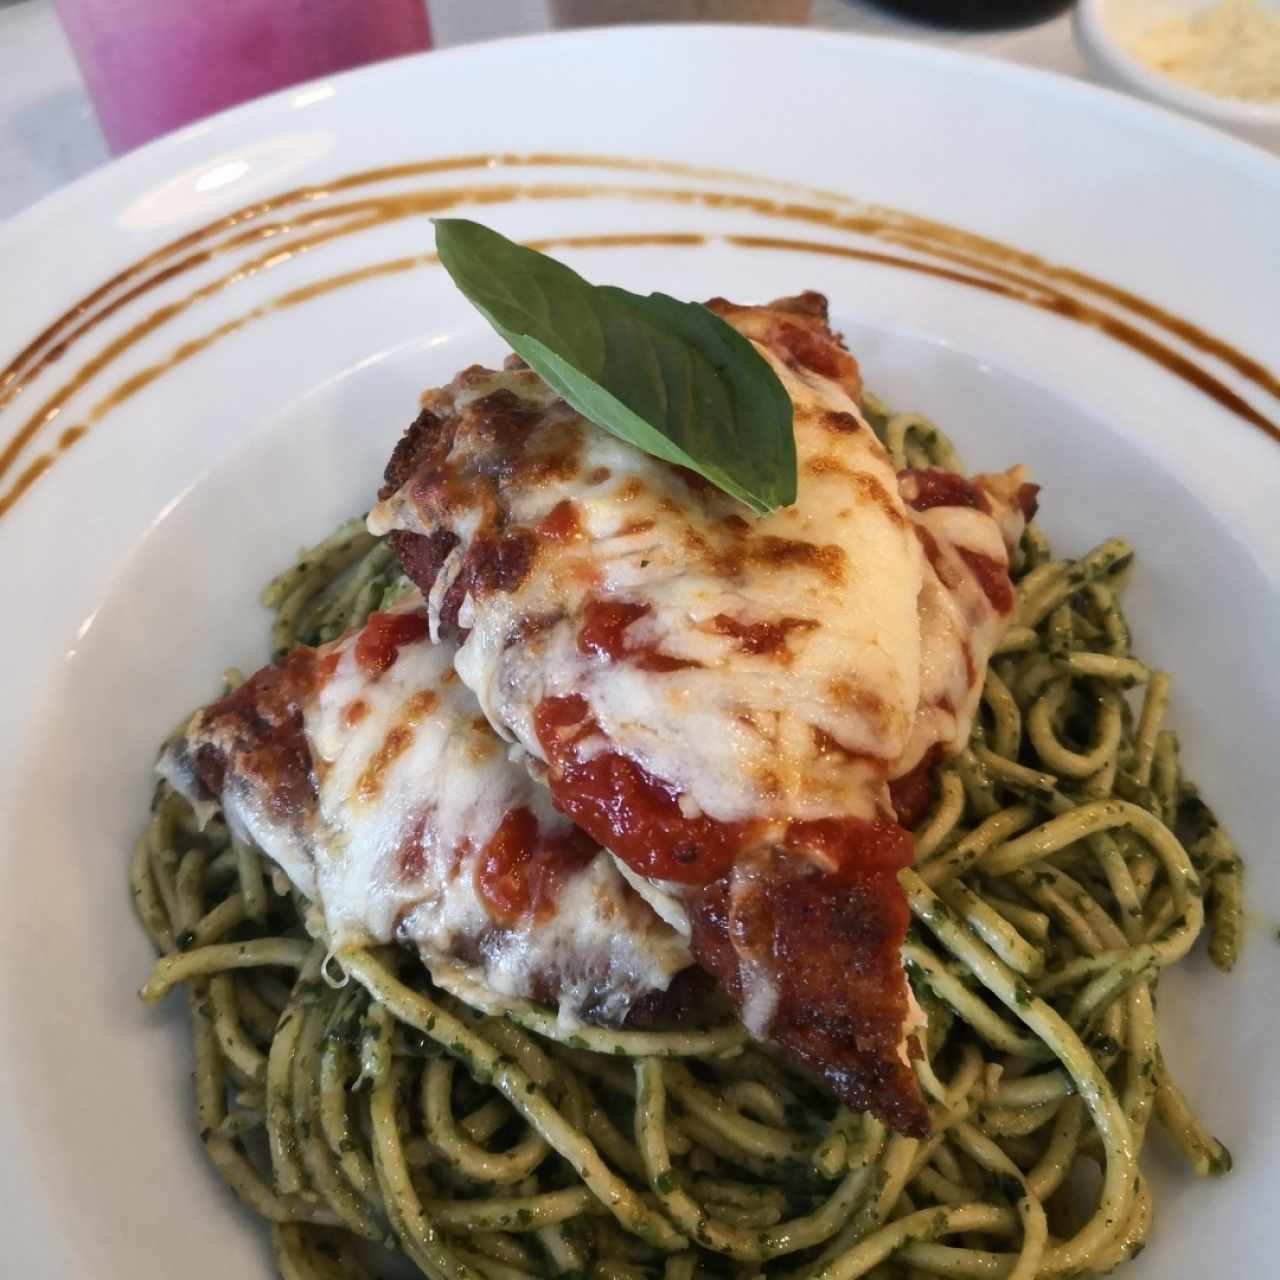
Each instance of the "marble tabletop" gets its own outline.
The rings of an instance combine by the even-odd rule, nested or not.
[[[52,0],[0,0],[0,221],[51,192],[110,159],[70,49],[60,27]],[[1069,12],[1022,29],[987,32],[961,32],[938,29],[900,18],[864,0],[813,0],[811,27],[918,39],[934,45],[953,47],[1085,79],[1089,75],[1073,41]],[[502,35],[551,29],[549,0],[428,0],[437,48]]]

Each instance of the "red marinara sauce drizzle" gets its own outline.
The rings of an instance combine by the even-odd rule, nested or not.
[[[541,830],[534,814],[525,806],[507,812],[494,833],[481,851],[475,870],[476,889],[495,918],[509,924],[527,916],[542,921],[552,914],[561,888],[570,875],[586,866],[600,851],[582,830],[572,827],[562,834],[547,838]]]
[[[578,650],[585,655],[612,661],[628,661],[642,670],[663,673],[700,666],[697,662],[676,658],[660,652],[653,646],[629,644],[626,632],[631,625],[652,612],[652,607],[646,603],[606,599],[592,599],[584,607],[582,624],[578,637]]]
[[[778,656],[787,653],[787,634],[794,630],[811,630],[819,624],[810,619],[789,616],[774,620],[765,620],[752,623],[743,623],[721,612],[712,619],[712,629],[718,634],[735,639],[743,652],[758,656]]]
[[[688,817],[681,811],[678,794],[631,759],[611,750],[593,751],[585,760],[578,757],[577,745],[601,732],[582,696],[544,698],[535,714],[535,728],[550,769],[549,785],[558,807],[639,875],[691,885],[705,885],[727,872],[760,825],[752,822],[720,822],[704,814]],[[792,853],[809,856],[824,865],[830,878],[844,880],[910,865],[913,853],[911,834],[889,819],[839,817],[788,823],[784,846]]]
[[[983,509],[984,504],[977,488],[962,475],[942,468],[906,469],[899,473],[899,484],[904,491],[903,498],[915,511],[923,511],[942,506],[953,506]]]
[[[690,818],[681,813],[677,794],[627,757],[607,749],[580,760],[577,745],[600,731],[583,698],[576,696],[544,698],[535,712],[535,730],[551,769],[549,783],[557,806],[640,875],[689,884],[705,884],[730,868],[746,832],[741,824],[720,823],[704,815]]]
[[[933,769],[939,755],[939,748],[935,746],[929,750],[909,772],[889,783],[890,798],[899,823],[906,828],[915,828],[923,821],[932,803],[935,790]]]
[[[1007,566],[990,557],[963,547],[957,547],[956,552],[974,575],[991,605],[1002,615],[1013,610],[1015,597]]]
[[[929,468],[899,471],[899,482],[905,502],[914,510],[922,512],[938,507],[966,507],[989,512],[990,505],[980,488],[961,475],[941,468]],[[1015,598],[1007,566],[996,559],[963,547],[955,547],[956,553],[971,571],[993,608],[1002,614],[1012,611]],[[1023,484],[1018,491],[1015,499],[1027,520],[1035,511],[1038,486]],[[940,553],[936,542],[928,532],[917,524],[916,532],[931,563],[938,568]]]
[[[577,540],[583,536],[583,530],[578,508],[570,499],[563,499],[554,506],[538,525],[538,530],[544,537],[557,542],[567,542]]]
[[[371,678],[376,678],[392,666],[396,660],[401,647],[423,639],[428,633],[428,621],[424,612],[415,611],[395,614],[375,612],[370,615],[355,645],[355,660],[361,671]]]

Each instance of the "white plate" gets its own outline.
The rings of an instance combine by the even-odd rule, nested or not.
[[[562,250],[585,273],[637,288],[751,300],[814,286],[827,292],[872,385],[897,404],[934,412],[976,466],[1028,461],[1042,482],[1045,523],[1064,549],[1078,553],[1109,531],[1131,536],[1142,556],[1130,600],[1141,652],[1173,670],[1187,759],[1249,857],[1251,925],[1242,969],[1228,980],[1195,963],[1162,985],[1161,1022],[1175,1070],[1237,1157],[1234,1175],[1197,1186],[1152,1142],[1159,1222],[1133,1276],[1261,1275],[1280,1198],[1280,1117],[1270,1083],[1280,1036],[1274,994],[1280,883],[1272,853],[1280,689],[1272,668],[1280,633],[1280,443],[1246,416],[1280,422],[1276,383],[1227,349],[1280,368],[1280,163],[1207,130],[1076,83],[899,44],[783,31],[648,28],[511,41],[391,64],[252,104],[137,153],[44,202],[0,231],[0,356],[17,351],[88,297],[55,341],[95,320],[0,410],[0,450],[30,427],[30,438],[0,464],[0,599],[4,622],[0,877],[0,1190],[10,1274],[110,1280],[267,1274],[263,1237],[204,1166],[190,1120],[187,1046],[176,1011],[144,1010],[133,997],[150,955],[130,912],[124,866],[148,799],[150,754],[159,738],[232,661],[254,666],[267,646],[253,593],[295,548],[369,502],[384,458],[422,388],[498,351],[496,341],[429,263],[431,207],[464,209],[521,238],[632,236],[633,242]],[[452,157],[459,165],[339,183],[344,175]],[[1201,336],[1153,318],[1117,288],[1202,326]],[[1044,260],[1019,259],[919,219],[960,227]],[[1117,339],[1127,328],[1160,345],[1158,360]],[[151,263],[96,300],[95,287],[150,256]],[[307,296],[309,286],[345,273],[347,286]],[[297,200],[234,213],[301,187]],[[677,245],[639,243],[659,233],[685,236]]]

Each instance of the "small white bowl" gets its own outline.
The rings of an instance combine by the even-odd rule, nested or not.
[[[1084,57],[1096,74],[1118,87],[1218,127],[1244,139],[1274,150],[1280,150],[1280,103],[1256,103],[1222,97],[1181,84],[1138,61],[1129,50],[1130,45],[1151,26],[1177,13],[1189,14],[1208,7],[1215,0],[1080,0],[1074,15],[1075,37]],[[1280,8],[1280,0],[1261,0],[1270,7]]]

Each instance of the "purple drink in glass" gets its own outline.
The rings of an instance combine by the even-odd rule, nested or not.
[[[374,61],[431,47],[425,0],[56,0],[57,10],[80,67],[109,147],[116,154],[203,116],[270,91]]]

